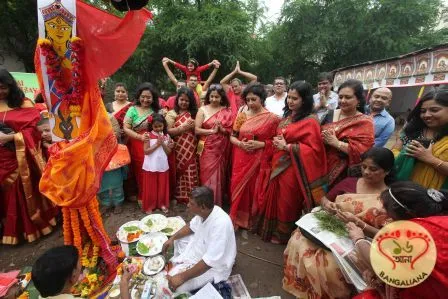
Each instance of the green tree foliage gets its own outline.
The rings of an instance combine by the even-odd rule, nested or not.
[[[200,64],[205,64],[216,58],[222,63],[220,70],[220,75],[230,71],[235,65],[236,61],[240,60],[243,65],[248,65],[255,55],[253,47],[254,42],[253,27],[254,18],[247,13],[242,1],[188,1],[160,0],[150,2],[150,8],[154,13],[153,23],[148,28],[137,50],[125,66],[112,78],[116,81],[124,81],[131,87],[139,82],[146,81],[154,82],[162,88],[173,88],[167,80],[161,61],[165,56],[182,63],[191,57],[196,58]],[[176,77],[185,79],[182,73],[175,71]],[[203,77],[207,76],[207,72]]]
[[[396,56],[408,52],[442,43],[447,41],[447,34],[446,30],[435,31],[441,12],[441,0],[408,0],[404,1],[384,0],[296,0],[294,1],[285,1],[280,22],[269,33],[267,38],[272,46],[272,55],[278,59],[278,67],[281,72],[296,79],[314,79],[317,71],[326,71],[353,64]]]

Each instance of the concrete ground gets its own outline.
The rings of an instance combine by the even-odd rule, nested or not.
[[[279,296],[282,298],[295,298],[282,290],[283,264],[283,255],[284,245],[277,245],[261,241],[259,237],[251,233],[247,233],[236,232],[237,239],[238,253],[235,266],[233,270],[233,274],[241,274],[245,284],[250,294],[254,298],[258,297]],[[0,272],[4,272],[15,269],[20,269],[26,266],[31,266],[37,257],[50,248],[59,245],[63,244],[62,228],[60,224],[51,234],[32,243],[15,246],[0,245]],[[120,215],[111,214],[107,216],[103,215],[104,224],[109,235],[114,238],[117,230],[122,224],[128,221],[141,219],[145,216],[138,207],[136,203],[125,202],[123,211]],[[190,215],[185,211],[185,207],[177,206],[171,210],[169,216],[175,216],[180,215],[186,220],[190,220]]]

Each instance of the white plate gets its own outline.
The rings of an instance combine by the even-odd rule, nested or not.
[[[161,214],[152,214],[147,216],[146,216],[140,221],[142,224],[142,229],[146,232],[152,233],[154,232],[158,232],[165,228],[166,227],[168,222],[166,216],[165,216]]]
[[[118,229],[117,234],[116,234],[119,241],[123,243],[132,243],[138,241],[141,237],[143,233],[142,226],[140,221],[131,221],[124,224]],[[138,231],[139,230],[141,233],[140,237],[137,238],[131,241],[128,241],[127,238],[129,232],[124,229],[130,227],[138,227],[138,230],[137,230],[134,232]]]
[[[151,275],[151,276],[156,274],[163,270],[165,265],[165,260],[162,255],[158,255],[156,256],[147,258],[144,264],[143,269],[143,273],[147,275]]]
[[[162,252],[162,249],[163,245],[168,239],[166,235],[162,233],[158,232],[154,233],[146,234],[145,235],[141,237],[136,246],[136,249],[139,254],[143,256],[153,256],[158,254]],[[149,250],[147,251],[143,251],[143,253],[140,247],[142,243],[144,247],[145,246],[149,248]]]
[[[164,233],[168,236],[172,236],[184,226],[186,225],[186,222],[180,217],[170,217],[168,218],[167,219],[167,224],[166,228],[165,228],[160,231]]]

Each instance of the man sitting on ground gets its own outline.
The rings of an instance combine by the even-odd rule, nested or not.
[[[218,206],[214,206],[214,195],[212,190],[207,187],[204,186],[193,189],[188,208],[195,216],[192,220],[169,239],[163,246],[163,251],[165,254],[169,247],[174,245],[174,256],[171,260],[173,267],[169,272],[167,276],[170,288],[179,292],[188,292],[202,288],[209,282],[217,284],[228,279],[231,273],[236,256],[236,246],[234,230],[230,217]]]
[[[78,281],[81,271],[81,265],[77,248],[73,246],[66,245],[50,249],[37,259],[32,268],[32,278],[34,285],[40,294],[40,298],[57,298],[62,299],[75,298],[71,293],[71,289]],[[129,299],[129,288],[128,286],[131,274],[127,269],[123,269],[123,273],[120,286],[121,299]]]

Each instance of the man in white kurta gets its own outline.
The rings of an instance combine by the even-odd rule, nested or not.
[[[229,215],[218,206],[214,206],[212,190],[207,187],[198,187],[193,190],[188,209],[196,215],[186,226],[168,240],[164,247],[165,251],[170,245],[174,245],[174,256],[171,260],[173,267],[168,274],[168,280],[171,288],[179,292],[187,292],[201,288],[209,282],[216,283],[227,280],[231,273],[236,256],[236,245],[234,229]]]

